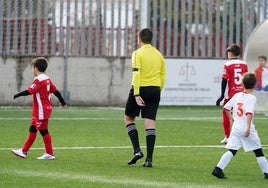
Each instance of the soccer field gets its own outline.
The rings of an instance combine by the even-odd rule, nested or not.
[[[222,188],[235,187],[246,188],[267,187],[268,181],[264,179],[262,172],[258,166],[253,152],[246,153],[241,149],[224,171],[228,179],[219,180],[210,174],[226,149],[218,143],[224,137],[221,125],[221,107],[160,107],[157,122],[157,135],[153,163],[153,168],[146,168],[142,167],[144,159],[139,160],[136,165],[128,166],[127,162],[131,157],[133,153],[129,138],[125,129],[123,120],[124,108],[102,107],[69,107],[65,109],[54,108],[49,128],[52,138],[56,160],[42,161],[35,159],[44,153],[43,141],[39,134],[26,159],[18,158],[11,153],[11,149],[17,149],[22,147],[28,133],[28,129],[31,116],[31,108],[0,107],[0,116],[1,139],[0,146],[0,187],[6,188],[13,187],[41,188],[49,187],[53,188],[70,187],[107,187],[111,188],[126,187],[169,187],[187,187],[191,188],[212,187]],[[268,158],[268,132],[267,123],[268,117],[262,114],[255,114],[255,123],[263,145],[264,153]],[[140,143],[145,154],[145,133],[142,119],[138,118],[137,125],[139,131]]]

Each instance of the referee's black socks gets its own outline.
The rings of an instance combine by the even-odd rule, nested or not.
[[[130,123],[132,124],[128,124],[126,127],[126,129],[130,138],[131,142],[133,146],[134,152],[134,154],[140,151],[141,151],[139,141],[138,134],[138,130],[136,128],[135,123]]]
[[[152,162],[152,158],[154,149],[156,136],[156,132],[155,129],[146,129],[146,136],[147,152],[147,156],[146,161],[148,160]]]

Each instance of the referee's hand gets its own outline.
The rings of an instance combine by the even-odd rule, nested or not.
[[[145,106],[145,102],[143,100],[140,96],[135,96],[136,103],[140,106]]]

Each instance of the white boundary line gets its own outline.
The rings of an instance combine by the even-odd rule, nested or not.
[[[156,119],[159,120],[190,120],[194,121],[205,120],[221,120],[221,117],[160,117]],[[110,117],[106,118],[96,117],[89,117],[85,118],[50,118],[50,120],[56,120],[67,121],[74,120],[72,121],[81,120],[121,120],[124,118],[116,118]],[[26,120],[30,120],[32,119],[28,117],[24,118],[5,117],[4,117],[0,117],[0,122],[1,120],[10,121],[15,121],[19,120],[20,121]],[[268,120],[268,117],[256,117],[253,119],[258,120]]]
[[[130,146],[87,146],[81,147],[77,146],[73,147],[72,146],[68,147],[53,147],[54,150],[85,150],[102,149],[126,149],[133,148]],[[225,146],[223,145],[175,145],[171,146],[155,146],[155,148],[225,148]],[[9,150],[15,149],[13,148],[0,148],[0,151]],[[45,148],[41,147],[43,148],[31,148],[31,150],[42,150]],[[262,145],[263,150],[264,149],[268,149],[268,145]],[[141,148],[145,148],[145,146],[141,146]]]
[[[158,187],[162,188],[165,187],[169,188],[184,187],[193,188],[191,187],[197,188],[201,188],[204,186],[202,185],[196,185],[195,183],[187,182],[171,182],[155,181],[151,179],[135,179],[135,177],[129,178],[123,178],[110,176],[106,176],[87,174],[64,172],[65,173],[57,172],[39,171],[22,170],[18,169],[14,170],[6,170],[6,169],[2,171],[6,174],[14,176],[18,176],[34,178],[42,178],[42,179],[46,178],[54,180],[64,179],[63,180],[82,182],[107,184],[107,187],[109,187],[109,184],[115,184],[119,186],[117,187],[130,187],[128,186],[134,187],[132,186],[139,187],[150,187],[148,188]],[[86,186],[91,187],[90,183]],[[1,175],[1,170],[0,173]]]
[[[50,118],[50,120],[55,120],[68,121],[73,120],[71,121],[84,120],[121,120],[124,118],[100,118],[102,117],[97,118],[91,117],[93,118],[88,117],[90,118]],[[157,120],[189,120],[194,120],[192,121],[201,120],[219,120],[222,118],[218,117],[220,118],[205,117],[201,118],[191,117],[187,118],[181,117],[182,118],[178,117],[179,118],[174,117],[176,118],[157,118]],[[0,118],[0,122],[1,120],[12,121],[16,121],[31,120],[31,118],[19,118],[7,117],[3,117],[5,118]],[[264,119],[268,119],[268,118],[264,118]]]

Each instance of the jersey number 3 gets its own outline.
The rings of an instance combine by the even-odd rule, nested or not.
[[[242,108],[244,103],[237,103],[237,114],[239,117],[243,116],[243,112],[244,114],[243,108]]]

